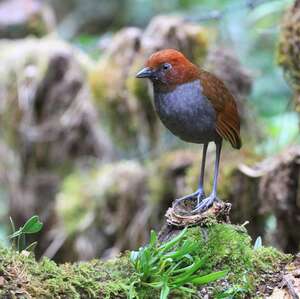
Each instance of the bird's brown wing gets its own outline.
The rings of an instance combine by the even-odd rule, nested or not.
[[[223,138],[229,141],[233,147],[239,149],[242,144],[240,136],[240,121],[238,112],[235,101],[233,97],[222,81],[212,74],[203,70],[199,74],[200,79],[204,94],[212,104],[216,112],[217,119],[216,120],[216,130],[219,135]]]

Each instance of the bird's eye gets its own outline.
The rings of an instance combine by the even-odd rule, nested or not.
[[[172,65],[168,63],[164,63],[162,67],[164,71],[165,70],[168,70],[172,68]]]

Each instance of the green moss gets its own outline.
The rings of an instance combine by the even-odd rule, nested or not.
[[[237,286],[242,290],[241,295],[233,298],[244,298],[244,296],[254,293],[261,282],[261,274],[267,273],[272,277],[272,273],[276,273],[282,269],[282,266],[291,260],[291,256],[284,254],[273,248],[267,247],[262,247],[258,249],[254,249],[251,239],[244,227],[227,224],[220,224],[212,223],[211,225],[203,229],[202,234],[199,228],[191,228],[189,237],[199,242],[199,256],[208,255],[209,262],[205,265],[208,272],[218,270],[229,269],[228,282],[231,287]],[[216,284],[214,292],[225,291]]]
[[[0,248],[0,274],[4,279],[4,284],[0,286],[0,298],[7,298],[127,298],[129,287],[133,277],[137,275],[132,267],[127,253],[116,259],[104,262],[99,260],[93,260],[89,262],[58,265],[45,257],[41,262],[37,262],[30,256],[19,254],[11,250]],[[209,273],[218,270],[229,269],[229,274],[227,278],[211,284],[214,299],[217,293],[226,291],[236,295],[232,298],[244,298],[248,297],[255,298],[258,286],[272,279],[292,257],[284,254],[273,248],[262,247],[254,250],[250,237],[244,227],[227,224],[218,224],[211,222],[209,226],[203,228],[195,227],[189,229],[186,237],[200,244],[197,254],[201,257],[207,256],[206,267],[200,271]],[[137,289],[139,299],[158,298],[159,291],[151,288]],[[171,298],[188,298],[186,294],[174,289]]]
[[[94,70],[89,73],[89,82],[94,98],[94,102],[101,114],[103,120],[106,124],[115,143],[124,148],[130,147],[130,144],[136,144],[141,128],[145,126],[141,121],[139,114],[143,109],[135,96],[128,92],[126,86],[126,77],[121,70],[121,66],[115,63],[113,59],[104,57],[99,63]]]
[[[145,193],[144,189],[147,175],[142,165],[135,161],[122,160],[122,161],[98,165],[91,169],[76,171],[64,179],[60,193],[57,195],[56,208],[57,213],[62,220],[66,231],[69,236],[76,233],[82,229],[82,223],[86,223],[86,220],[93,218],[93,227],[97,222],[100,230],[107,225],[104,219],[105,212],[112,208],[113,206],[117,208],[119,201],[137,203],[136,197],[140,200]]]
[[[33,16],[32,16],[28,23],[28,32],[29,32],[33,35],[38,36],[36,37],[41,37],[49,33],[49,26],[47,25],[45,20],[44,20],[42,15],[35,15]]]
[[[212,42],[213,38],[208,36],[213,36],[212,31],[208,32],[208,28],[203,29],[199,28],[197,32],[193,38],[194,47],[192,47],[192,53],[196,64],[201,65],[202,65],[207,55],[209,44]]]
[[[106,262],[95,260],[85,263],[65,264],[59,266],[45,257],[39,264],[32,257],[21,254],[2,248],[0,251],[0,276],[3,276],[5,280],[4,284],[0,289],[0,297],[3,298],[96,298],[126,298],[126,287],[129,283],[130,277],[133,270],[129,262],[128,255],[125,255],[117,259]]]
[[[57,212],[63,222],[66,232],[70,235],[76,232],[80,226],[82,222],[87,217],[89,213],[95,209],[97,203],[96,199],[97,193],[95,194],[95,189],[97,177],[96,170],[92,170],[89,172],[78,171],[66,177],[62,184],[61,192],[57,195],[56,208]]]
[[[262,247],[256,250],[255,249],[255,254],[253,258],[253,264],[256,271],[265,272],[276,272],[280,270],[281,263],[285,263],[287,261],[292,257],[289,255],[284,254],[277,250],[271,247]]]

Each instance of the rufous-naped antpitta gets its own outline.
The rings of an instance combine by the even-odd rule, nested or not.
[[[203,144],[202,160],[198,190],[191,194],[183,197],[176,200],[175,205],[183,201],[197,198],[197,204],[192,213],[200,213],[208,209],[217,200],[217,184],[222,143],[223,139],[228,140],[234,149],[240,149],[242,145],[240,135],[240,121],[235,99],[222,81],[212,74],[198,67],[189,61],[183,54],[176,50],[172,49],[165,49],[152,54],[148,60],[145,67],[135,76],[138,78],[149,78],[153,84],[154,92],[154,105],[158,115],[165,126],[175,135],[187,142]],[[214,175],[212,193],[207,197],[205,196],[203,185],[206,155],[207,149],[209,142],[214,142],[216,146],[216,154]]]

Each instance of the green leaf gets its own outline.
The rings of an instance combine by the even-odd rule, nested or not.
[[[22,233],[27,234],[31,234],[39,232],[42,229],[43,225],[40,221],[38,216],[36,215],[34,216],[33,216],[28,220],[27,221],[24,225],[22,229]]]
[[[146,285],[154,288],[162,288],[164,283],[160,281],[158,282],[146,283]]]
[[[173,282],[178,286],[180,286],[186,283],[191,281],[191,278],[194,273],[202,267],[207,259],[205,258],[206,259],[201,259],[197,260],[194,264],[192,264],[190,268],[185,270],[182,274],[178,275],[178,278]]]
[[[208,255],[200,259],[198,258],[197,257],[194,263],[184,268],[179,269],[174,271],[174,273],[184,272],[185,274],[189,271],[191,271],[191,273],[193,273],[202,267],[208,259]]]
[[[192,278],[190,282],[197,285],[200,285],[209,283],[224,277],[228,274],[228,270],[223,270],[225,271],[220,271],[208,274],[203,276]]]
[[[190,287],[185,287],[181,286],[180,288],[179,286],[179,289],[184,291],[185,292],[192,294],[196,292],[196,290]]]
[[[131,283],[129,289],[129,299],[133,299],[136,298],[137,293],[136,295],[135,284],[136,282],[135,281]]]
[[[168,295],[170,291],[169,285],[168,287],[167,283],[164,283],[164,284],[161,291],[160,295],[160,299],[167,299],[168,297]]]
[[[181,232],[175,237],[168,242],[167,242],[163,244],[159,247],[160,250],[164,250],[162,251],[164,252],[170,249],[183,238],[187,231],[187,228],[186,228],[181,231],[183,232]]]
[[[166,254],[165,257],[169,257],[174,259],[179,258],[181,258],[187,254],[190,253],[194,252],[198,247],[198,244],[194,243],[193,244],[190,240],[186,240],[186,242],[184,242],[181,248],[176,251],[172,252]]]
[[[149,245],[152,246],[154,246],[156,244],[157,240],[157,235],[155,231],[151,230],[150,237]]]

